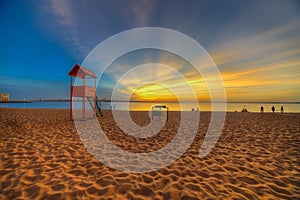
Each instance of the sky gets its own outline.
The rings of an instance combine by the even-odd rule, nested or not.
[[[0,93],[8,92],[11,99],[48,99],[69,98],[69,80],[68,73],[76,63],[81,64],[89,53],[101,42],[114,35],[130,29],[144,27],[162,27],[181,32],[192,38],[204,47],[216,64],[220,72],[226,91],[227,101],[234,102],[300,102],[300,2],[296,0],[254,0],[248,1],[230,0],[226,1],[212,0],[163,1],[147,0],[106,1],[102,0],[78,0],[74,1],[60,0],[43,0],[39,1],[29,0],[8,1],[2,0],[0,4],[1,45],[0,52]],[[132,99],[143,100],[176,100],[176,97],[168,87],[177,87],[182,96],[189,96],[173,70],[181,73],[194,90],[199,100],[209,100],[210,96],[203,79],[186,60],[168,52],[146,49],[139,51],[131,52],[117,59],[108,69],[105,74],[99,82],[97,92],[101,98],[111,98],[112,90],[115,86],[120,99],[125,94],[130,94]],[[158,62],[158,65],[148,66],[133,71],[121,79],[123,71],[133,69],[136,65]],[[164,81],[164,85],[155,82]],[[138,76],[142,73],[149,76]],[[139,84],[138,89],[132,89]]]

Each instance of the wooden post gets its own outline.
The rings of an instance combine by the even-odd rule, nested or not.
[[[94,86],[95,90],[94,99],[94,117],[97,117],[97,113],[96,115],[97,112],[96,107],[97,102],[97,98],[95,97],[97,97],[96,92],[96,79],[94,79]]]
[[[168,122],[169,114],[169,108],[167,106],[167,120]]]
[[[152,122],[153,120],[153,106],[152,108]]]
[[[72,103],[73,89],[72,80],[72,76],[70,76],[70,120],[74,119],[73,118],[72,107]]]
[[[86,109],[85,100],[86,97],[84,93],[83,97],[83,101],[82,106],[83,110],[82,111],[83,118],[84,120],[86,115],[85,114]],[[84,75],[83,82],[84,89],[85,91],[86,83],[86,78]]]
[[[159,117],[159,122],[161,119],[161,108],[160,106]]]

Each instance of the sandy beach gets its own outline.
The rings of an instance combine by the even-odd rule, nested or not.
[[[122,172],[108,167],[100,162],[89,153],[80,139],[73,122],[69,120],[69,111],[56,109],[16,109],[0,108],[0,199],[167,199],[300,199],[300,114],[280,113],[227,113],[225,125],[221,136],[213,150],[205,157],[201,159],[198,157],[200,148],[209,125],[210,112],[202,112],[198,132],[192,144],[185,153],[171,165],[156,171],[141,173]],[[171,141],[175,135],[180,121],[180,112],[170,112],[169,121],[161,131],[153,137],[138,139],[123,133],[116,125],[109,111],[104,111],[104,117],[99,119],[100,124],[109,139],[116,145],[128,151],[135,152],[150,152],[161,148]],[[148,112],[132,112],[131,116],[136,123],[143,126],[147,125],[150,120]]]

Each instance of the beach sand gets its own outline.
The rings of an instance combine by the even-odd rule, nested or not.
[[[210,112],[202,112],[198,132],[192,144],[184,154],[171,165],[156,171],[141,173],[132,173],[119,171],[108,167],[100,162],[89,153],[80,139],[73,122],[69,120],[69,110],[47,109],[16,109],[0,108],[0,199],[300,199],[300,114],[260,113],[227,113],[225,125],[221,136],[213,150],[205,157],[201,159],[197,156],[210,122]],[[127,151],[136,152],[150,152],[161,148],[171,141],[175,135],[180,121],[180,112],[170,112],[170,119],[160,133],[150,138],[138,139],[122,133],[115,123],[109,111],[104,111],[104,118],[99,118],[100,123],[107,136],[113,143]],[[149,114],[145,112],[132,112],[134,122],[144,126],[150,121]]]

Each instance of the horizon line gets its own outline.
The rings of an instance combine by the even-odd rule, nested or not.
[[[300,101],[227,101],[223,102],[219,101],[214,101],[214,103],[276,103],[295,104],[300,104]],[[177,101],[160,101],[134,100],[129,101],[121,100],[102,99],[98,99],[98,101],[103,102],[128,102],[147,103],[181,103]],[[27,100],[21,99],[19,100],[13,99],[9,101],[7,103],[11,102],[20,102],[24,101],[29,102],[27,101],[36,102],[45,102],[50,101],[67,102],[71,100],[68,98],[57,98],[55,99],[25,99]],[[210,101],[204,101],[198,100],[198,103],[213,103]],[[188,100],[186,101],[182,101],[180,102],[186,103],[193,102]],[[2,103],[6,103],[2,101],[0,101]]]

